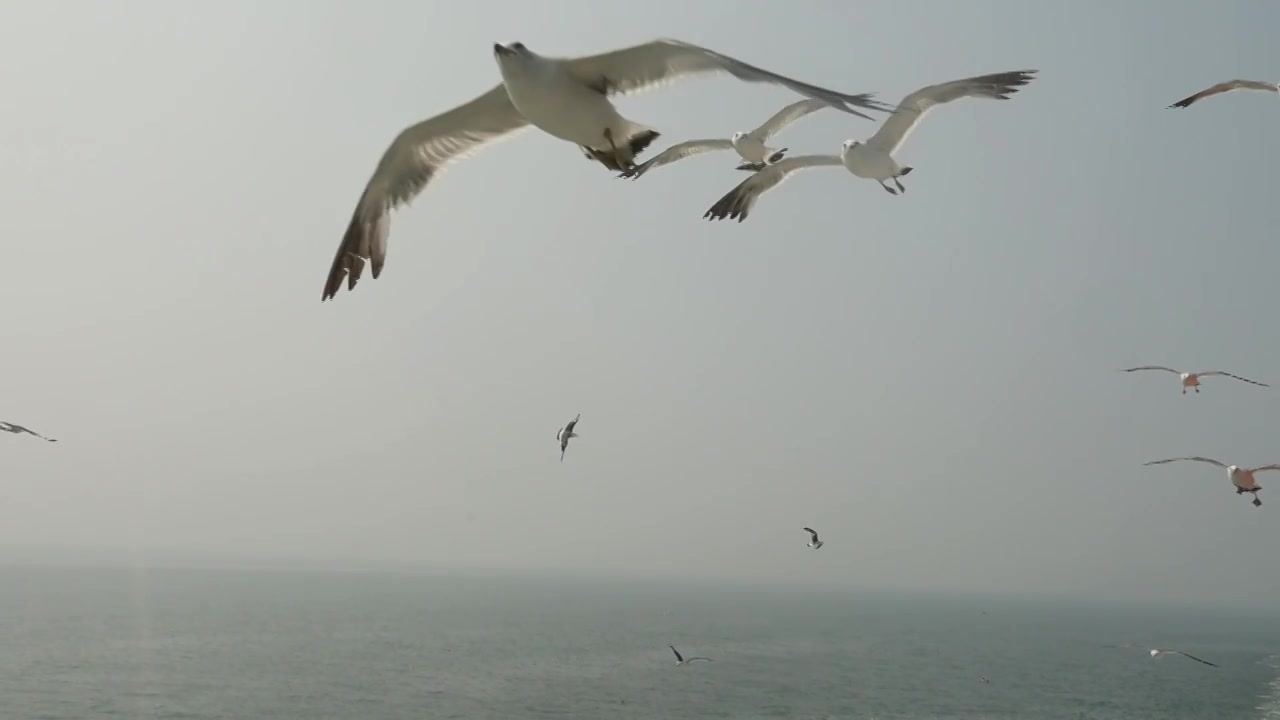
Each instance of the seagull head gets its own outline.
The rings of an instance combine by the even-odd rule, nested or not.
[[[496,42],[492,48],[496,57],[500,59],[523,55],[527,55],[528,51],[524,44],[520,42],[515,42],[505,45]]]
[[[1234,475],[1242,469],[1238,466],[1234,465],[1228,465],[1227,467],[1228,473]]]
[[[851,139],[848,139],[843,142],[841,147],[842,151],[842,154],[846,153],[851,150],[851,149],[860,145],[860,141],[855,140]]]

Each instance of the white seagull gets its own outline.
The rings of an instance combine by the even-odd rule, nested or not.
[[[618,172],[633,166],[635,157],[660,135],[654,129],[622,117],[608,98],[666,84],[687,75],[724,71],[743,81],[775,83],[846,112],[868,118],[855,107],[888,112],[891,108],[871,99],[872,93],[844,94],[779,75],[706,48],[672,39],[659,39],[647,43],[590,56],[559,58],[538,55],[519,42],[492,45],[502,82],[463,105],[404,129],[385,151],[356,206],[329,273],[321,301],[333,298],[345,279],[349,291],[359,282],[363,263],[354,258],[369,260],[375,280],[380,275],[386,256],[390,210],[408,203],[449,164],[470,154],[483,145],[531,125],[555,137],[578,145],[586,157]]]
[[[1182,394],[1186,395],[1187,387],[1193,388],[1195,392],[1199,394],[1200,378],[1206,376],[1225,376],[1262,387],[1269,387],[1269,385],[1242,377],[1225,371],[1215,370],[1192,373],[1184,372],[1164,366],[1140,366],[1122,370],[1126,372],[1149,370],[1158,370],[1172,373],[1180,376],[1182,387]]]
[[[1236,494],[1252,493],[1254,497],[1252,504],[1259,507],[1262,503],[1257,496],[1258,491],[1262,489],[1257,483],[1254,477],[1255,472],[1271,470],[1280,471],[1280,464],[1274,464],[1251,468],[1245,468],[1234,465],[1227,465],[1211,458],[1197,456],[1193,457],[1180,457],[1148,462],[1143,465],[1154,465],[1180,461],[1195,461],[1211,464],[1227,470],[1229,479],[1236,488]]]
[[[568,422],[566,426],[559,430],[556,435],[556,440],[560,443],[561,451],[561,461],[562,463],[569,439],[578,436],[574,429],[580,417],[580,412],[572,421]]]
[[[16,434],[29,434],[38,438],[51,442],[56,442],[57,440],[42,435],[20,425],[2,421],[0,421],[0,431]]]
[[[1180,655],[1204,664],[1215,667],[1220,667],[1214,663],[1204,660],[1184,652],[1176,650],[1160,649],[1152,649],[1148,652],[1153,659],[1157,659],[1169,655]]]
[[[679,666],[699,660],[708,661],[714,661],[710,658],[704,657],[696,657],[684,658],[674,647],[669,645],[670,648],[675,655],[676,659],[676,664]]]
[[[804,530],[810,534],[811,538],[807,546],[816,550],[822,547],[825,544],[820,540],[819,540],[817,532],[811,528],[805,526]]]
[[[972,97],[1004,100],[1032,80],[1037,69],[1005,72],[963,79],[926,87],[907,95],[874,135],[864,143],[850,139],[842,143],[840,155],[813,155],[792,157],[768,166],[742,182],[718,201],[704,214],[704,218],[712,220],[733,219],[744,221],[759,196],[782,182],[796,171],[810,168],[843,166],[855,176],[875,180],[890,194],[896,195],[906,190],[898,179],[910,173],[914,168],[899,165],[893,155],[928,111],[935,106],[965,97]],[[890,179],[896,184],[897,191],[885,184]]]
[[[1269,82],[1237,79],[1219,83],[1167,106],[1167,109],[1176,108],[1186,108],[1199,100],[1210,96],[1235,90],[1253,90],[1280,93],[1280,84]]]
[[[672,146],[642,164],[625,170],[619,177],[636,179],[652,168],[663,166],[694,155],[717,150],[735,150],[744,162],[737,166],[738,170],[757,171],[782,159],[788,148],[775,149],[767,146],[767,142],[772,136],[800,118],[829,106],[825,101],[806,99],[787,105],[754,130],[734,132],[730,139],[703,139],[686,141]]]

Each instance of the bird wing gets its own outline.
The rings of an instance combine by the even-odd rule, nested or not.
[[[787,105],[750,133],[754,137],[763,142],[792,123],[807,115],[829,106],[825,101],[811,99],[806,99]]]
[[[740,222],[744,221],[760,195],[781,183],[794,172],[808,168],[841,166],[842,162],[840,155],[811,155],[787,158],[767,166],[740,183],[720,199],[702,216],[709,220],[736,219]]]
[[[1280,471],[1280,464],[1271,464],[1263,466],[1250,469],[1250,473],[1254,473],[1262,471]]]
[[[358,202],[344,236],[337,250],[321,301],[334,298],[345,277],[349,291],[353,289],[360,278],[365,258],[371,261],[373,279],[378,277],[385,261],[390,210],[409,203],[438,175],[451,163],[467,156],[483,145],[528,125],[511,102],[504,85],[500,84],[489,91],[462,105],[402,130],[385,151]]]
[[[1264,387],[1270,387],[1267,384],[1245,378],[1225,371],[1217,370],[1213,370],[1209,371],[1199,372],[1195,375],[1202,376],[1225,376],[1252,384]]]
[[[1163,366],[1153,366],[1142,366],[1125,369],[1124,372],[1131,372],[1145,370],[1159,370],[1181,375],[1181,371]]]
[[[1183,457],[1172,458],[1144,463],[1144,465],[1154,465],[1180,461],[1196,461],[1211,464],[1223,468],[1227,467],[1225,464],[1210,458],[1197,456]]]
[[[1263,91],[1280,92],[1280,86],[1275,83],[1237,79],[1219,83],[1167,106],[1167,108],[1185,108],[1201,99],[1214,95],[1239,89],[1258,90]]]
[[[688,658],[685,662],[691,662],[699,660],[708,661],[713,661],[713,659],[706,657],[697,656]]]
[[[1004,100],[1031,81],[1036,70],[1024,70],[998,73],[968,78],[925,87],[905,96],[894,112],[868,141],[867,145],[891,154],[901,145],[928,111],[935,106],[966,97],[974,97]]]
[[[620,176],[634,179],[639,177],[653,167],[669,164],[690,156],[716,150],[729,150],[733,149],[732,141],[725,139],[701,139],[683,142],[671,146],[642,164],[624,172]]]
[[[809,533],[814,541],[818,541],[818,535],[816,531],[811,528],[805,527],[804,530]]]
[[[856,107],[884,112],[888,111],[884,105],[871,99],[874,93],[846,94],[813,85],[771,72],[709,49],[673,39],[658,39],[643,44],[588,56],[558,59],[569,72],[589,86],[607,95],[630,94],[667,84],[687,75],[715,72],[726,72],[745,82],[765,82],[781,85],[804,96],[819,100],[837,109],[869,119],[870,117],[851,108]]]
[[[23,426],[7,422],[0,421],[0,430],[14,434],[20,434],[25,433],[50,442],[56,442],[56,440],[42,435]]]
[[[565,430],[566,434],[571,433],[576,425],[580,418],[580,412],[577,416],[566,425]]]
[[[1213,663],[1199,658],[1187,653],[1180,651],[1172,651],[1188,658],[1207,665],[1215,667],[1219,667]]]
[[[674,647],[669,645],[674,654],[678,661],[683,662],[684,659],[681,655]]]

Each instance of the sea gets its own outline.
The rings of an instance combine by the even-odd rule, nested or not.
[[[158,720],[350,720],[550,718],[1043,719],[1280,719],[1280,625],[1275,616],[1032,599],[773,587],[439,573],[130,568],[109,569],[0,567],[0,719],[9,720],[153,719]],[[1217,669],[1178,657],[1151,660],[1150,647],[1179,648],[1218,664]],[[677,666],[668,645],[711,661]]]

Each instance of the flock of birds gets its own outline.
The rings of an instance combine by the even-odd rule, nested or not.
[[[660,40],[589,56],[557,58],[540,55],[519,42],[492,45],[502,82],[468,102],[402,130],[387,148],[360,197],[333,260],[321,299],[332,299],[344,283],[353,291],[368,263],[373,278],[378,278],[386,262],[390,211],[408,204],[452,163],[493,142],[532,127],[577,146],[586,158],[632,181],[653,170],[702,153],[733,150],[741,160],[736,169],[752,173],[709,207],[704,219],[744,221],[762,195],[802,169],[843,166],[852,176],[875,181],[894,197],[907,192],[901,181],[914,167],[901,164],[894,155],[931,108],[964,98],[1006,100],[1033,80],[1038,70],[1017,70],[974,76],[927,86],[906,95],[894,106],[873,99],[874,93],[842,93],[783,76],[710,49],[672,39]],[[622,116],[609,99],[665,85],[684,76],[723,72],[746,82],[779,84],[807,98],[780,108],[759,127],[723,138],[695,139],[672,145],[640,165],[635,160],[661,135],[657,130]],[[888,114],[878,130],[865,141],[846,139],[837,154],[785,155],[790,148],[770,146],[773,137],[806,115],[828,108],[873,121],[863,110]],[[1199,456],[1156,460],[1147,465],[1195,460],[1225,469],[1238,494],[1251,493],[1258,507],[1256,472],[1280,469],[1280,464],[1246,468]],[[1207,97],[1239,89],[1280,93],[1280,84],[1245,80],[1222,82],[1171,104],[1169,108],[1186,108]],[[1219,370],[1189,373],[1162,366],[1141,366],[1125,372],[1152,370],[1178,374],[1184,395],[1189,387],[1198,393],[1202,377],[1223,376],[1262,386],[1267,385]],[[556,433],[563,461],[570,438],[575,438],[579,414]],[[0,421],[0,431],[55,441],[19,425]],[[1178,650],[1152,649],[1152,659],[1177,654],[1214,667],[1212,663]],[[804,527],[814,551],[825,545],[813,528]],[[678,666],[710,657],[684,657],[671,645]]]

